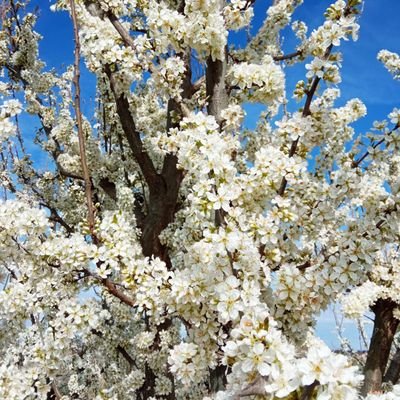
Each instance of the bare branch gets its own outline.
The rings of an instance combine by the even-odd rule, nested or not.
[[[111,23],[117,31],[123,40],[126,45],[130,47],[134,50],[136,50],[136,46],[134,41],[132,38],[123,26],[119,20],[113,13],[109,12],[107,15],[108,18]]]
[[[74,63],[74,76],[73,80],[75,89],[75,93],[74,104],[77,123],[79,144],[79,148],[81,163],[85,185],[85,191],[88,210],[88,219],[89,229],[93,237],[95,237],[94,231],[95,219],[94,208],[92,194],[92,186],[87,162],[85,144],[85,140],[80,102],[80,57],[80,44],[77,18],[74,0],[70,0],[71,14],[73,23],[74,33],[75,48],[74,52],[75,56]]]

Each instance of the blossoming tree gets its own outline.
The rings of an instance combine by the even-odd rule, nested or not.
[[[304,400],[394,399],[400,396],[398,355],[392,347],[400,316],[399,214],[400,164],[400,111],[395,108],[386,121],[374,123],[374,134],[355,136],[351,124],[367,113],[362,101],[355,98],[338,108],[341,56],[338,48],[343,40],[357,40],[360,0],[338,0],[329,6],[320,26],[309,34],[305,23],[292,20],[292,14],[302,0],[276,0],[270,3],[262,27],[242,48],[227,44],[228,32],[246,28],[252,23],[254,0],[58,0],[52,8],[69,11],[75,35],[75,62],[61,74],[48,70],[39,55],[39,36],[34,29],[36,16],[25,7],[27,2],[3,0],[0,45],[1,82],[0,131],[2,200],[0,204],[0,270],[3,289],[0,293],[0,397],[5,400],[62,399],[229,399],[254,398]],[[341,301],[348,316],[357,318],[370,309],[375,315],[374,328],[364,369],[356,366],[345,355],[334,353],[312,333],[317,317],[331,302]],[[80,59],[96,77],[97,105],[90,116],[81,111]],[[44,171],[24,148],[31,132],[22,131],[19,121],[29,115],[41,124],[34,138],[49,166]],[[305,63],[304,79],[298,82],[294,93],[298,111],[289,114],[285,106],[294,95],[285,90],[285,77],[294,63]],[[245,102],[262,103],[267,109],[254,131],[242,129]],[[400,78],[400,56],[383,49],[377,57],[396,79]],[[279,32],[290,25],[299,42],[291,54],[281,52]],[[319,148],[311,169],[308,155]]]

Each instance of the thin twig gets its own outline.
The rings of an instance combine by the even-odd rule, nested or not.
[[[278,56],[274,56],[273,59],[275,61],[283,61],[292,59],[301,55],[303,51],[299,50],[298,51],[291,53]]]
[[[357,160],[354,160],[352,163],[352,168],[354,168],[358,167],[363,160],[370,154],[368,150]],[[370,147],[372,147],[374,149],[376,148],[384,142],[386,138],[384,137]],[[399,123],[397,123],[393,129],[386,134],[386,136],[389,136],[396,130],[400,127]]]
[[[78,24],[75,5],[75,0],[70,0],[71,16],[73,24],[74,34],[75,48],[74,52],[75,56],[74,63],[74,76],[73,80],[75,91],[74,103],[77,123],[79,143],[79,150],[85,186],[85,191],[88,210],[88,221],[90,233],[95,237],[94,231],[95,219],[94,208],[92,196],[92,186],[87,162],[85,144],[85,139],[83,129],[83,124],[80,103],[80,85],[79,81],[80,77],[80,45]]]
[[[116,297],[122,302],[131,307],[136,307],[137,305],[134,299],[131,298],[120,290],[119,288],[118,290],[118,284],[112,281],[108,278],[104,278],[98,275],[98,274],[87,269],[86,269],[82,272],[84,272],[86,276],[90,276],[99,281],[102,285],[106,287],[109,293]]]

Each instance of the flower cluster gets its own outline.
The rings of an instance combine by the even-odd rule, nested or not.
[[[241,29],[249,25],[254,14],[253,8],[247,6],[248,3],[244,0],[231,0],[231,2],[224,7],[223,12],[226,24],[228,29],[237,30]]]
[[[34,15],[18,18],[7,9],[6,28],[0,36],[1,91],[6,98],[0,107],[1,185],[8,200],[0,202],[0,310],[0,397],[7,399],[85,398],[99,400],[170,397],[178,400],[227,399],[254,396],[282,399],[303,398],[357,400],[362,377],[350,358],[334,352],[313,335],[319,313],[334,302],[341,301],[346,314],[354,319],[382,304],[389,304],[393,326],[397,326],[400,313],[400,253],[398,248],[400,192],[400,112],[396,108],[369,133],[356,135],[352,124],[366,114],[366,106],[357,98],[338,105],[341,56],[335,49],[345,40],[357,39],[359,0],[337,0],[327,9],[324,22],[309,34],[306,23],[291,18],[301,0],[279,0],[269,7],[259,30],[243,47],[227,46],[228,31],[250,26],[253,0],[100,0],[75,2],[82,54],[89,70],[96,74],[96,111],[91,116],[83,106],[82,132],[77,133],[74,109],[74,68],[69,67],[60,75],[48,69],[38,55],[38,35],[33,31]],[[22,109],[40,124],[35,141],[49,158],[33,159],[16,126]],[[296,84],[295,97],[305,103],[293,108],[285,94],[287,66],[304,61],[305,79]],[[264,110],[254,129],[245,128],[246,102],[262,103]],[[281,48],[280,31],[290,24],[297,38],[297,47],[287,55]],[[378,57],[398,79],[399,56],[384,50]],[[81,140],[83,135],[90,180],[84,179]],[[396,385],[391,392],[366,397],[388,399],[398,396]],[[71,11],[69,1],[58,0],[53,8]],[[88,201],[95,215],[88,215]]]
[[[201,371],[201,366],[204,365],[203,359],[204,351],[196,345],[192,343],[182,343],[175,346],[171,352],[168,360],[171,366],[171,372],[175,373],[178,378],[183,384],[185,387],[200,381],[205,371]]]
[[[224,26],[224,20],[219,0],[190,0],[185,2],[184,14],[168,7],[167,3],[163,2],[159,3],[151,0],[148,10],[147,18],[149,27],[157,40],[160,51],[164,53],[172,43],[175,50],[180,51],[188,46],[196,50],[201,57],[205,58],[210,55],[215,60],[224,58],[224,49],[227,42],[227,32]]]
[[[161,64],[159,68],[153,73],[152,78],[161,96],[164,92],[167,97],[171,97],[179,100],[181,96],[182,75],[184,74],[185,70],[185,66],[184,62],[181,58],[177,57],[171,57],[166,60],[161,60]]]
[[[265,56],[261,63],[262,64],[249,64],[245,62],[233,65],[229,73],[230,84],[234,87],[240,89],[241,95],[243,97],[248,101],[269,104],[277,100],[280,101],[283,97],[285,85],[284,76],[281,68],[276,64],[274,62],[271,56]]]
[[[9,137],[14,135],[16,131],[16,127],[13,123],[11,119],[22,112],[22,104],[17,100],[7,100],[1,105],[0,110],[0,142],[3,142],[9,138]]]
[[[395,79],[400,79],[400,56],[396,53],[391,52],[387,50],[381,50],[378,54],[378,60],[382,62],[387,69],[388,71],[392,73]]]
[[[359,26],[356,21],[355,15],[350,14],[346,12],[347,4],[344,0],[338,0],[328,9],[327,14],[328,18],[322,26],[312,32],[309,44],[311,52],[316,56],[325,57],[326,50],[331,46],[335,47],[339,46],[342,40],[348,40],[349,36],[353,40],[357,40],[358,36]]]
[[[277,55],[281,53],[280,45],[277,40],[280,31],[291,22],[292,15],[295,10],[303,1],[301,0],[283,0],[272,3],[274,4],[267,9],[266,17],[261,27],[255,36],[248,45],[251,55],[251,59],[259,63],[265,54]]]
[[[247,385],[253,381],[255,376],[261,376],[265,385],[265,391],[279,398],[284,398],[302,386],[309,386],[318,381],[317,398],[326,399],[358,399],[357,388],[362,377],[358,373],[357,367],[351,366],[345,356],[332,353],[327,346],[315,338],[308,337],[309,347],[305,357],[297,358],[294,349],[277,330],[273,321],[270,317],[262,321],[267,315],[258,309],[256,314],[245,315],[242,319],[238,328],[232,331],[232,341],[228,341],[224,349],[224,362],[232,367],[232,373],[229,377],[232,390],[240,394],[240,388],[246,387],[239,377],[245,373]]]
[[[324,80],[327,82],[336,84],[340,83],[341,77],[340,79],[339,69],[336,65],[326,60],[318,58],[313,59],[311,63],[305,66],[308,71],[306,76],[309,80],[315,76]]]
[[[381,294],[382,288],[378,285],[373,282],[367,281],[362,285],[353,290],[349,296],[345,296],[342,300],[343,309],[347,317],[356,319],[362,317],[365,312],[377,301]]]

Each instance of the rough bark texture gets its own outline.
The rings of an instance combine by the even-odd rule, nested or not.
[[[361,395],[364,396],[371,392],[380,391],[384,375],[388,361],[393,338],[398,326],[399,321],[393,317],[393,311],[396,304],[389,300],[385,300],[379,299],[372,308],[375,315],[374,327],[364,371],[365,378],[363,386],[361,390]]]

